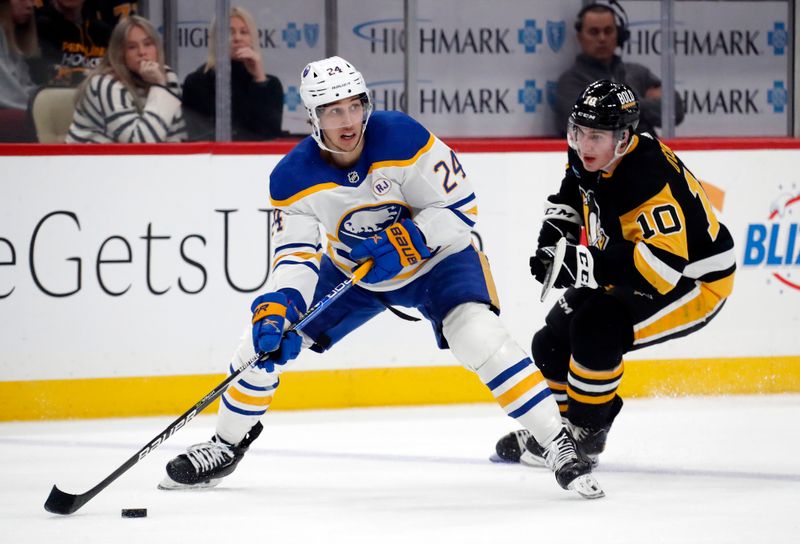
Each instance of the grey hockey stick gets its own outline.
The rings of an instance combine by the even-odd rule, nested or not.
[[[179,417],[107,477],[94,487],[82,494],[72,494],[64,492],[54,485],[44,505],[48,512],[65,515],[74,513],[124,473],[163,443],[209,405],[226,390],[229,384],[264,355],[261,352],[239,366],[223,381],[193,406]],[[287,329],[287,331],[300,331],[318,316],[335,300],[365,276],[373,264],[371,260],[361,265],[354,271],[353,276],[342,282],[307,311],[297,322]]]

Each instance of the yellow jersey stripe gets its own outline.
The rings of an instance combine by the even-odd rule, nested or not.
[[[490,302],[493,307],[499,309],[500,305],[499,299],[487,257],[483,252],[477,250],[476,248],[479,258],[487,288],[488,293],[490,298]]]
[[[654,340],[661,337],[676,333],[693,326],[705,319],[715,311],[720,303],[729,295],[733,287],[734,273],[727,277],[710,283],[700,283],[699,288],[692,291],[674,304],[669,306],[654,318],[638,324],[634,328],[634,345]]]
[[[321,259],[321,252],[317,252],[313,253],[309,252],[295,252],[282,255],[278,257],[274,260],[273,267],[280,261],[284,259],[284,258],[293,257],[299,258],[305,260],[311,260],[313,259],[320,263]]]
[[[329,182],[327,183],[317,184],[299,192],[284,200],[277,200],[270,198],[272,205],[276,207],[287,206],[305,197],[318,192],[339,187],[339,185],[333,182]]]
[[[651,284],[655,287],[660,294],[664,294],[670,291],[680,281],[681,274],[670,267],[657,258],[643,242],[636,243],[633,255],[634,259],[634,264],[638,272]]]
[[[381,168],[392,167],[402,167],[412,165],[425,153],[431,149],[435,140],[433,134],[430,134],[428,141],[414,156],[409,159],[403,160],[390,160],[377,162],[372,164],[369,169],[369,173]]]

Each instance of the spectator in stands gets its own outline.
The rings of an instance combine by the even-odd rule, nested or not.
[[[31,78],[26,60],[38,56],[39,50],[33,13],[33,0],[0,0],[0,142],[34,141],[34,133],[27,110],[30,98],[36,87]]]
[[[130,15],[139,15],[138,2],[131,2],[124,0],[86,0],[84,11],[85,14],[101,21],[113,28],[119,21]]]
[[[627,16],[619,3],[614,0],[606,2],[596,2],[586,5],[578,14],[575,24],[577,38],[581,51],[572,66],[559,77],[557,84],[555,109],[557,130],[562,136],[566,135],[567,121],[577,98],[590,83],[599,80],[607,80],[628,85],[636,92],[640,107],[639,131],[653,133],[653,127],[661,127],[661,81],[648,69],[640,64],[625,62],[615,52],[617,47],[622,48],[629,35]],[[675,113],[676,125],[681,123],[684,117],[683,103],[676,91],[675,96]]]
[[[84,16],[84,0],[46,0],[42,9],[37,11],[36,19],[37,29],[42,49],[42,62],[34,72],[34,80],[39,84],[73,86],[78,85],[92,69],[98,65],[103,57],[109,42],[111,27],[92,16]]]
[[[230,31],[232,138],[239,141],[251,141],[271,139],[280,136],[283,110],[283,89],[280,80],[276,77],[265,73],[255,22],[251,14],[241,7],[233,7],[230,13]],[[217,31],[215,22],[211,30],[211,40],[206,63],[187,76],[184,82],[184,110],[191,140],[213,140],[215,124],[215,100],[216,62],[215,47]]]
[[[112,33],[106,56],[81,86],[78,95],[76,111],[66,139],[67,143],[156,142],[177,142],[185,139],[185,128],[181,108],[181,89],[176,74],[164,64],[163,49],[158,35],[150,22],[140,16],[129,16],[119,22]]]

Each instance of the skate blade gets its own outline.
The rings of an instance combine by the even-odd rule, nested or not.
[[[183,484],[172,480],[169,476],[165,476],[164,479],[156,486],[160,490],[165,490],[169,491],[174,490],[207,489],[217,486],[221,482],[222,478],[214,479],[194,484]]]
[[[605,493],[599,485],[595,478],[590,474],[585,474],[576,478],[568,485],[568,489],[576,492],[584,498],[589,499],[596,499],[605,497]]]

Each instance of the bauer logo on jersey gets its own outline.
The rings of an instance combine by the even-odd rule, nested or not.
[[[350,247],[354,247],[366,238],[384,230],[393,224],[411,216],[410,211],[404,204],[397,202],[390,202],[373,205],[369,205],[350,211],[344,215],[339,223],[338,232],[338,239]]]
[[[392,183],[389,179],[385,178],[378,178],[373,181],[372,186],[373,193],[377,196],[382,196],[388,193],[392,187]]]

